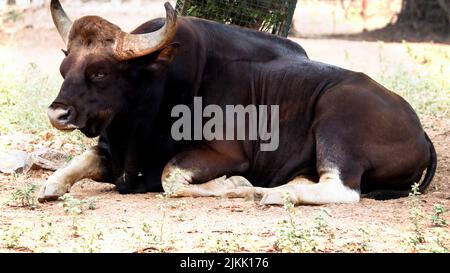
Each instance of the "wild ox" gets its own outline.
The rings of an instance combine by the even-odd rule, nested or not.
[[[86,16],[72,22],[63,10],[58,0],[52,0],[51,12],[57,29],[68,46],[60,69],[64,82],[58,95],[48,110],[49,120],[56,129],[67,131],[78,129],[88,137],[100,136],[98,144],[49,177],[40,191],[39,201],[53,200],[69,191],[74,183],[85,178],[114,183],[120,193],[136,193],[164,190],[174,196],[213,196],[258,198],[262,204],[282,204],[286,194],[296,204],[321,204],[359,201],[362,193],[379,199],[405,196],[412,184],[421,180],[420,191],[424,191],[432,179],[436,168],[436,155],[432,143],[425,133],[415,112],[406,101],[363,74],[310,60],[302,47],[290,40],[254,31],[189,17],[178,18],[170,4],[166,3],[166,18],[146,22],[131,33],[125,33],[117,26],[98,16]],[[180,104],[194,110],[194,101],[200,97],[204,105],[215,105],[222,109],[229,105],[254,106],[278,106],[279,112],[266,114],[266,119],[279,138],[275,149],[266,151],[261,150],[262,139],[218,139],[174,140],[172,126],[176,120],[172,110]],[[238,125],[220,127],[234,135]],[[249,133],[251,124],[245,124],[245,134]]]

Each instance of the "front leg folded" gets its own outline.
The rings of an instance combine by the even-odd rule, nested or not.
[[[243,187],[252,187],[251,183],[242,176],[234,176],[244,173],[247,169],[249,165],[247,161],[241,157],[232,157],[222,154],[216,149],[212,149],[206,145],[202,147],[186,152],[177,155],[168,163],[164,169],[162,176],[162,185],[166,194],[172,197],[218,197],[223,196],[231,190]]]
[[[71,187],[77,182],[83,179],[88,178],[98,181],[104,181],[107,177],[108,169],[100,153],[100,149],[98,146],[94,146],[81,155],[74,158],[69,164],[53,173],[44,184],[41,188],[38,197],[39,202],[58,200],[57,199],[61,196],[70,191]]]

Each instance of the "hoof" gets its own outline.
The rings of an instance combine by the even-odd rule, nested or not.
[[[226,182],[230,184],[230,186],[233,185],[231,186],[235,188],[248,187],[253,187],[253,185],[245,178],[241,176],[234,176],[227,179],[226,178]]]
[[[286,193],[281,191],[269,191],[271,192],[267,192],[262,198],[260,202],[261,205],[279,205],[281,206],[285,204],[285,202],[286,196],[285,198]],[[290,198],[291,202],[294,200],[291,194],[290,193]]]
[[[233,189],[225,192],[222,196],[224,198],[232,199],[237,198],[243,198],[247,201],[253,201],[254,199],[254,195],[255,189],[252,187],[243,187],[241,188]]]
[[[38,196],[38,202],[42,203],[46,201],[53,201],[58,200],[58,198],[70,191],[68,186],[63,186],[59,184],[53,183],[46,183],[41,189]]]

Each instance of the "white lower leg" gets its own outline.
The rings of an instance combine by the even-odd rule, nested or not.
[[[333,203],[355,203],[360,200],[360,196],[359,192],[351,189],[344,185],[340,177],[339,172],[335,169],[330,169],[321,175],[319,183],[311,184],[288,184],[272,190],[265,195],[260,203],[268,205],[271,204],[282,205],[284,202],[284,196],[288,193],[292,202],[297,205],[302,204],[319,205]]]
[[[68,192],[73,185],[75,183],[85,178],[99,178],[103,172],[103,168],[100,157],[95,149],[90,149],[79,156],[74,158],[68,165],[58,170],[50,176],[41,189],[38,197],[38,201],[53,200]]]
[[[293,185],[297,185],[302,184],[307,185],[316,184],[315,182],[308,179],[302,176],[298,176],[289,182],[285,185],[280,186],[276,188],[272,188],[252,187],[254,186],[248,187],[243,186],[233,189],[229,190],[222,196],[226,198],[243,198],[247,200],[260,200],[269,192],[275,190],[282,191],[283,189],[287,190]]]
[[[233,189],[241,187],[251,187],[252,185],[245,178],[238,176],[227,178],[224,176],[205,183],[192,185],[192,184],[186,186],[180,189],[174,196],[181,197],[219,197],[223,196],[228,192]]]
[[[172,171],[162,182],[164,190],[169,196],[176,197],[218,197],[222,196],[229,191],[241,187],[252,187],[251,183],[243,177],[235,176],[228,178],[225,176],[200,184],[191,184],[192,180],[192,171],[184,170],[174,168]]]

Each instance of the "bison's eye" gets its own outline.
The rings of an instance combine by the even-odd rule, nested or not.
[[[100,72],[95,72],[90,75],[90,79],[93,81],[99,81],[106,77],[106,73],[99,71]]]
[[[104,61],[96,61],[98,62],[93,62],[87,65],[85,72],[85,76],[87,80],[93,83],[98,83],[103,82],[104,79],[108,77],[109,74],[108,63]]]

